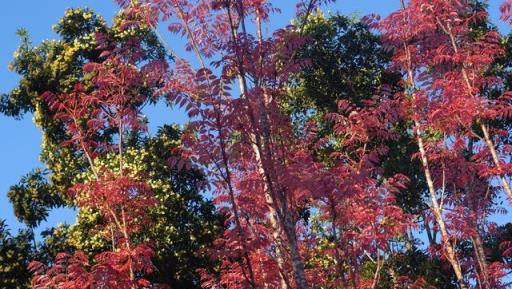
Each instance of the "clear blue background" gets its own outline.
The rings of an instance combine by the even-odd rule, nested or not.
[[[21,0],[13,1],[3,0],[0,5],[0,92],[9,92],[16,84],[19,76],[8,71],[7,67],[18,44],[19,40],[15,33],[17,29],[22,27],[28,30],[35,45],[46,39],[57,38],[50,28],[63,14],[65,9],[71,7],[89,7],[109,20],[117,11],[116,5],[111,0]],[[40,165],[38,158],[40,147],[41,135],[37,127],[32,123],[30,115],[19,121],[0,115],[0,218],[5,219],[12,229],[16,230],[24,226],[16,220],[6,194],[10,186],[17,183],[19,179],[33,168]],[[398,8],[399,0],[339,0],[335,3],[324,8],[326,12],[340,12],[344,14],[356,13],[361,16],[371,13],[377,13],[383,16]],[[181,113],[167,109],[160,105],[156,107],[147,109],[146,113],[150,118],[152,132],[158,126],[164,123],[177,122],[183,122],[184,118]],[[291,0],[277,0],[274,5],[282,9],[282,14],[273,16],[268,32],[274,28],[289,24],[294,15],[295,1]],[[59,209],[52,212],[47,222],[42,224],[41,228],[53,226],[59,223],[74,223],[74,212],[67,209]],[[491,7],[490,12],[496,24],[499,13],[498,7],[501,0],[490,0]],[[169,41],[174,37],[162,29],[162,34],[168,43],[181,43],[174,41]],[[510,30],[506,25],[501,24],[500,28],[504,31]],[[184,53],[179,47],[172,47],[179,53]]]

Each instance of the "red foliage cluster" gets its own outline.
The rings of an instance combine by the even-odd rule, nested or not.
[[[476,34],[471,27],[487,21],[487,11],[475,9],[466,1],[433,1],[413,0],[406,4],[402,0],[402,8],[382,21],[379,27],[383,32],[383,41],[394,54],[394,68],[403,72],[406,91],[400,95],[408,105],[409,118],[415,123],[414,128],[419,147],[417,157],[422,161],[431,199],[431,214],[425,217],[426,222],[434,222],[435,229],[440,231],[442,244],[440,253],[452,266],[461,288],[468,288],[471,279],[482,288],[504,288],[501,278],[506,265],[499,262],[488,264],[482,238],[489,233],[492,226],[487,217],[499,209],[494,202],[502,190],[512,199],[510,186],[506,177],[511,167],[502,160],[509,154],[509,148],[497,136],[508,135],[508,132],[489,128],[487,122],[507,115],[507,92],[501,99],[492,100],[483,91],[501,84],[498,79],[486,73],[495,59],[503,54],[498,32],[493,30]],[[456,243],[470,241],[474,251],[474,258],[461,258]],[[498,176],[501,187],[494,185]],[[504,5],[503,12],[508,11]]]
[[[167,65],[163,60],[145,61],[145,52],[138,39],[133,38],[120,45],[105,35],[97,35],[98,48],[104,61],[100,63],[87,63],[83,68],[85,76],[91,79],[91,83],[77,83],[71,93],[59,94],[48,92],[42,96],[54,113],[54,117],[62,123],[70,136],[62,145],[72,145],[86,156],[94,176],[94,180],[75,184],[68,193],[79,208],[88,208],[101,214],[102,222],[96,230],[104,232],[104,237],[112,243],[112,250],[99,253],[91,260],[82,252],[59,254],[51,266],[46,266],[38,262],[32,262],[29,269],[35,273],[31,285],[36,289],[54,288],[93,289],[122,289],[164,288],[143,278],[154,270],[151,259],[154,254],[150,244],[133,242],[133,235],[149,225],[149,210],[156,205],[150,186],[139,177],[127,176],[127,171],[123,164],[123,137],[126,133],[144,130],[146,125],[141,121],[139,109],[153,96],[150,92],[159,87],[167,74]],[[96,160],[110,153],[116,153],[119,161],[119,170],[113,171],[97,165]],[[113,134],[117,131],[117,139]]]
[[[300,71],[309,61],[295,57],[297,50],[308,41],[301,33],[301,26],[277,30],[267,38],[263,36],[262,24],[272,13],[277,12],[268,1],[144,1],[135,11],[150,9],[160,11],[162,19],[171,23],[169,30],[187,37],[188,49],[196,54],[200,68],[195,70],[187,60],[177,57],[172,77],[162,90],[170,100],[186,109],[192,120],[183,139],[182,156],[190,159],[188,164],[201,165],[209,175],[214,185],[214,202],[227,216],[225,233],[208,252],[213,259],[221,260],[220,276],[203,272],[203,286],[210,288],[309,288],[311,283],[354,284],[361,288],[368,287],[360,274],[367,256],[376,256],[379,265],[389,246],[389,240],[402,235],[412,224],[411,219],[395,204],[394,193],[405,186],[406,180],[399,175],[384,182],[378,180],[380,159],[388,151],[385,146],[371,146],[372,138],[392,139],[396,136],[391,128],[401,117],[400,102],[390,98],[368,101],[366,109],[350,111],[340,102],[341,113],[329,115],[337,128],[335,132],[346,139],[345,144],[354,154],[344,156],[333,154],[333,167],[327,167],[314,159],[315,151],[329,140],[317,141],[313,127],[302,135],[295,134],[289,116],[281,114],[280,103],[291,75]],[[312,233],[312,227],[301,219],[302,210],[315,205],[326,224],[332,224],[335,250],[329,249],[321,253],[333,258],[338,265],[331,268],[305,266],[305,260],[313,256],[315,249],[322,240]],[[298,4],[298,13],[305,18],[320,4],[317,0]],[[255,25],[255,34],[248,33],[247,20],[252,20]],[[331,269],[335,269],[340,275],[333,282]],[[208,67],[205,59],[214,58],[212,66]],[[350,263],[351,269],[347,271],[341,263]],[[237,83],[239,91],[230,88]],[[350,229],[336,231],[341,227]]]
[[[77,83],[71,93],[57,94],[50,92],[44,93],[42,97],[48,104],[51,110],[55,112],[54,117],[63,123],[71,137],[62,145],[75,145],[79,150],[83,150],[92,159],[109,151],[112,147],[106,142],[97,141],[111,129],[119,130],[121,135],[124,130],[145,130],[145,123],[140,120],[140,107],[152,97],[143,91],[160,86],[166,76],[167,64],[162,60],[155,60],[138,66],[138,61],[143,58],[143,50],[134,38],[121,47],[112,46],[109,39],[99,33],[98,37],[99,47],[105,60],[100,63],[88,63],[84,65],[83,72],[92,76],[92,86],[87,86],[82,83]]]
[[[132,271],[144,274],[151,273],[153,270],[151,259],[153,253],[152,249],[145,245],[141,244],[129,250],[123,249],[113,252],[104,252],[97,255],[94,261],[94,265],[91,265],[87,256],[81,252],[77,252],[73,254],[63,253],[59,253],[56,257],[54,265],[48,267],[38,262],[31,262],[29,268],[35,275],[32,281],[32,288],[37,289],[55,288],[70,289],[82,288],[87,289],[109,289],[132,288],[142,289],[157,288],[165,288],[153,285],[148,281],[142,278],[133,278]]]
[[[115,224],[120,228],[125,223],[130,225],[126,229],[128,236],[132,233],[137,232],[145,226],[149,225],[146,216],[148,213],[148,209],[156,205],[156,201],[153,196],[150,187],[146,183],[138,181],[126,176],[117,176],[110,172],[103,172],[98,180],[93,182],[76,184],[71,190],[71,194],[81,208],[90,208],[99,211],[106,220],[106,224]]]
[[[394,13],[382,21],[381,29],[385,31],[384,40],[388,48],[395,48],[395,63],[397,68],[404,70],[412,69],[414,81],[416,85],[415,98],[411,105],[416,113],[421,113],[420,117],[428,121],[430,126],[450,132],[454,132],[460,127],[469,128],[476,121],[497,116],[492,102],[479,94],[480,89],[497,84],[495,77],[485,77],[485,71],[495,58],[503,53],[499,43],[499,34],[495,31],[486,32],[482,35],[476,36],[471,33],[471,26],[487,19],[487,13],[483,11],[473,11],[467,3],[459,1],[410,1],[406,8]],[[426,71],[426,67],[433,68]]]

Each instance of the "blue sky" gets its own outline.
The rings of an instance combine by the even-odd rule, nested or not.
[[[36,45],[45,39],[51,39],[57,36],[51,31],[51,27],[63,14],[65,9],[71,7],[82,7],[86,6],[93,9],[108,20],[116,13],[117,9],[112,0],[19,0],[17,1],[2,1],[0,12],[0,38],[3,42],[0,46],[0,93],[7,92],[15,86],[18,79],[17,75],[8,71],[7,67],[19,42],[15,32],[18,28],[25,28],[29,31],[32,41]],[[38,158],[40,147],[40,133],[31,120],[31,116],[27,115],[23,120],[13,120],[0,115],[0,131],[2,136],[0,140],[0,218],[5,219],[13,230],[23,227],[15,218],[10,204],[6,196],[9,187],[17,182],[25,174],[35,167],[40,165]],[[324,11],[339,12],[346,14],[355,13],[362,16],[371,13],[377,13],[383,16],[398,8],[399,0],[338,0],[337,2],[326,7]],[[150,118],[152,130],[159,125],[183,120],[181,113],[174,113],[159,106],[155,108],[149,108],[146,112]],[[282,9],[282,15],[274,16],[270,29],[288,24],[293,16],[295,5],[293,0],[277,0],[274,5]],[[65,222],[70,223],[74,222],[74,213],[66,209],[59,209],[52,212],[48,220],[42,227],[51,226]],[[491,14],[495,19],[498,14],[498,7],[500,0],[490,0]],[[169,40],[172,36],[163,30],[164,37]],[[505,25],[501,25],[502,30],[509,30]]]

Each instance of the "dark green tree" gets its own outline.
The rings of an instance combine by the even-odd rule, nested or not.
[[[22,231],[18,232],[17,236],[12,236],[4,220],[0,220],[0,288],[24,289],[28,288],[31,275],[27,268],[27,266],[33,253],[32,248],[32,233],[28,231]]]
[[[392,73],[387,73],[385,69],[389,63],[390,57],[381,47],[378,35],[371,32],[366,25],[355,18],[341,15],[325,16],[320,12],[310,17],[304,28],[306,36],[310,38],[309,43],[298,53],[298,57],[309,59],[310,63],[298,76],[297,83],[288,108],[290,112],[308,114],[307,110],[313,109],[318,114],[337,110],[337,101],[342,99],[349,100],[357,104],[372,97],[380,86],[384,84],[396,84],[398,77]]]

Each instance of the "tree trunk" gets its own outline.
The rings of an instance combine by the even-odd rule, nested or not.
[[[428,160],[424,146],[423,140],[419,123],[416,120],[415,126],[420,154],[420,156],[431,199],[433,212],[441,234],[442,242],[445,248],[447,258],[453,269],[460,287],[462,289],[467,289],[468,287],[464,279],[460,264],[456,255],[454,245],[451,241],[442,214],[442,209],[437,200],[437,196],[430,170]]]

